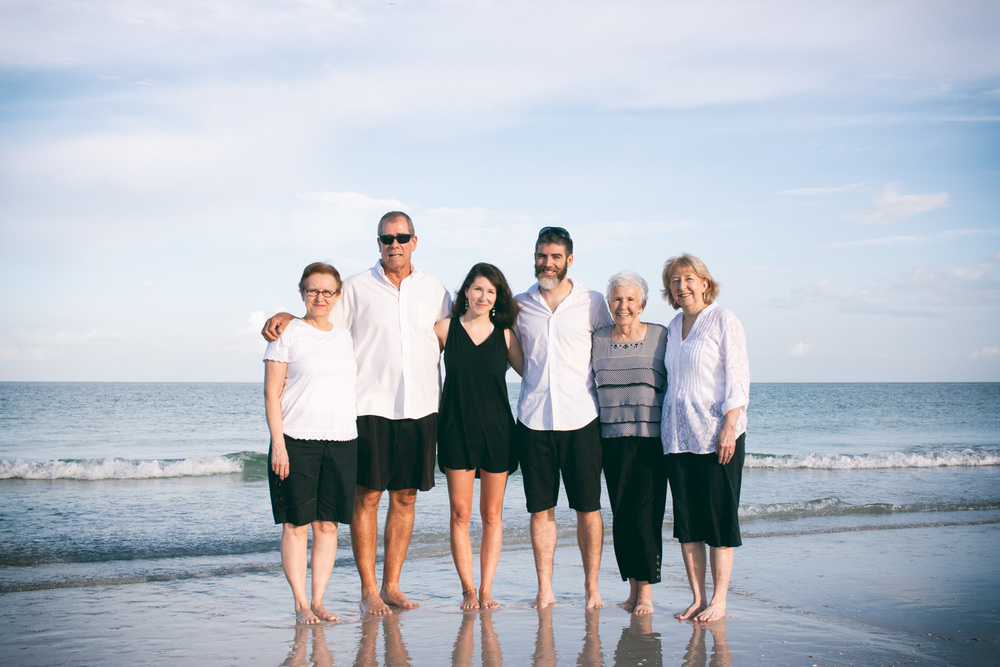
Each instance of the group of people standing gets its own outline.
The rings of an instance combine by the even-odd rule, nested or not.
[[[574,259],[572,235],[560,226],[541,228],[534,249],[535,285],[515,297],[500,269],[486,262],[474,265],[453,300],[439,281],[411,264],[418,240],[410,216],[393,210],[378,223],[379,262],[342,282],[335,268],[319,262],[305,267],[299,287],[307,312],[300,320],[281,312],[265,324],[265,404],[271,438],[269,476],[273,517],[283,528],[280,553],[300,624],[338,620],[321,602],[335,559],[338,523],[349,523],[355,560],[362,584],[361,610],[375,616],[416,607],[400,589],[400,576],[414,522],[417,491],[432,488],[436,463],[447,478],[451,515],[451,549],[462,587],[462,609],[496,608],[491,587],[502,544],[502,506],[508,475],[521,466],[539,592],[533,606],[541,609],[555,602],[552,579],[557,532],[554,513],[562,480],[570,508],[577,512],[577,535],[584,568],[586,608],[604,606],[597,583],[603,543],[600,476],[603,468],[612,505],[614,546],[621,576],[631,587],[623,607],[635,614],[653,613],[651,585],[660,581],[663,518],[668,480],[673,499],[675,536],[679,541],[694,600],[677,618],[710,621],[724,616],[733,547],[741,545],[737,516],[750,382],[743,328],[732,312],[714,303],[719,287],[701,261],[687,254],[669,260],[663,270],[664,296],[679,313],[667,328],[639,320],[649,295],[646,281],[630,271],[611,276],[605,297],[566,277]],[[480,478],[480,586],[475,587],[469,525],[475,478]],[[381,587],[375,571],[379,501],[389,491]],[[505,376],[509,365],[522,377],[516,423],[508,405]],[[313,529],[311,602],[306,593],[308,526]],[[706,597],[706,567],[710,561],[714,586],[712,599]],[[440,393],[439,358],[444,351],[445,380]]]

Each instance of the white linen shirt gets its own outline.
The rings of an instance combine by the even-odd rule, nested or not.
[[[330,331],[321,331],[298,319],[290,321],[278,340],[268,343],[263,360],[287,363],[285,384],[280,397],[283,433],[293,438],[305,440],[348,441],[357,438],[355,402],[356,394],[356,365],[351,335],[344,327],[335,327]]]
[[[717,436],[722,427],[725,413],[739,407],[736,436],[746,432],[749,395],[749,367],[744,329],[732,311],[713,303],[699,313],[686,339],[682,340],[682,312],[669,323],[665,359],[668,381],[661,422],[661,438],[665,454],[682,453],[708,454],[716,452]]]
[[[613,323],[604,297],[573,282],[570,294],[552,312],[542,297],[537,283],[514,298],[521,306],[514,328],[524,352],[524,367],[518,404],[518,420],[532,430],[574,430],[584,427],[598,417],[597,397],[591,364],[592,332]]]
[[[435,323],[450,313],[451,297],[439,280],[414,268],[398,288],[388,279],[379,260],[371,269],[351,276],[344,281],[342,297],[331,312],[331,319],[351,329],[358,369],[357,390],[357,413],[362,416],[378,416],[388,419],[418,419],[437,412],[440,390],[439,343],[433,329]]]

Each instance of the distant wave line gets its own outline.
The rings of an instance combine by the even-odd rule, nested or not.
[[[21,459],[0,461],[0,480],[22,479],[27,480],[55,480],[60,479],[89,481],[135,479],[151,479],[241,474],[266,476],[267,453],[245,451],[219,456],[204,456],[181,459],[128,459],[124,458],[64,459],[35,462]],[[840,470],[901,469],[948,467],[981,467],[1000,466],[1000,452],[967,449],[960,451],[889,452],[852,455],[833,454],[781,455],[748,453],[746,457],[745,469],[795,469]]]
[[[800,469],[845,470],[953,467],[984,467],[1000,465],[1000,453],[995,451],[983,452],[966,449],[961,451],[891,452],[852,455],[832,454],[786,455],[747,454],[743,467],[751,469]]]

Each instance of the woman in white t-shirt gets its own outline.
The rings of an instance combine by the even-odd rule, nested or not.
[[[720,288],[700,258],[685,254],[667,260],[662,274],[665,297],[673,308],[682,310],[669,324],[665,360],[668,381],[660,428],[670,489],[673,499],[674,535],[681,543],[683,560],[694,600],[689,607],[676,615],[680,620],[711,621],[725,617],[727,591],[733,562],[733,548],[741,545],[738,509],[745,449],[746,413],[749,397],[749,369],[744,327],[731,311],[714,303]],[[709,601],[706,592],[706,543],[709,547],[714,593]]]
[[[283,524],[281,551],[283,570],[293,592],[296,623],[308,624],[340,620],[323,607],[323,597],[336,557],[338,523],[351,523],[355,493],[357,446],[355,393],[356,367],[352,337],[347,329],[335,327],[329,320],[330,312],[340,297],[342,284],[339,272],[331,265],[317,262],[305,267],[298,287],[306,308],[305,317],[291,321],[278,340],[268,344],[265,354],[265,408],[271,439],[268,466],[272,512],[276,524]],[[312,560],[312,602],[306,596],[307,548],[310,524],[313,531]]]

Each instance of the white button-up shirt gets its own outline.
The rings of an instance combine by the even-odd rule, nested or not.
[[[362,416],[371,415],[392,419],[417,419],[437,412],[440,391],[439,344],[433,329],[435,323],[450,313],[451,297],[437,278],[414,268],[398,288],[387,278],[380,260],[373,268],[347,278],[344,282],[342,297],[331,312],[331,320],[351,329],[357,363],[357,413]]]
[[[682,453],[709,454],[717,451],[717,437],[722,427],[726,412],[739,408],[736,426],[737,437],[746,431],[750,384],[748,358],[744,329],[732,311],[713,303],[699,313],[686,338],[682,340],[682,312],[669,323],[665,359],[668,381],[661,422],[661,438],[665,454]]]
[[[591,363],[591,335],[594,330],[613,323],[604,296],[573,283],[571,293],[552,311],[541,296],[537,283],[514,299],[522,306],[514,326],[524,352],[524,368],[518,405],[518,420],[532,430],[575,430],[583,427],[598,417],[597,398]]]

